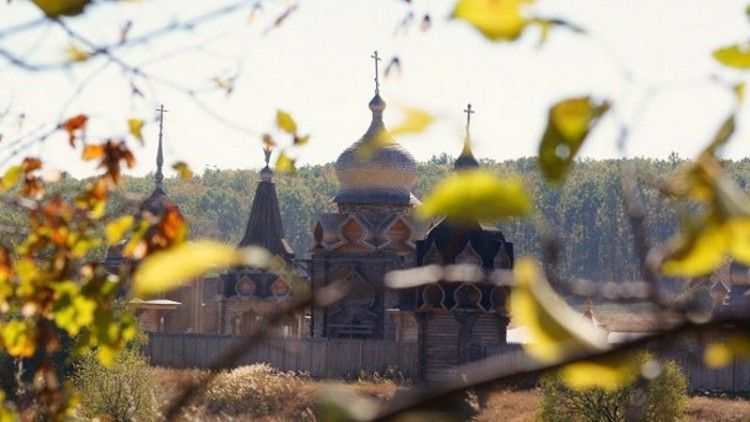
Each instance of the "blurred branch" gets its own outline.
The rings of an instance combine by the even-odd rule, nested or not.
[[[324,307],[332,305],[345,296],[348,291],[348,283],[344,281],[336,281],[319,290],[313,295],[308,288],[307,293],[298,298],[288,305],[282,308],[278,308],[271,312],[265,320],[266,324],[259,327],[257,326],[238,343],[224,353],[216,362],[212,369],[220,369],[234,366],[246,353],[258,345],[269,336],[270,329],[282,322],[285,316],[302,311],[313,305],[317,307]],[[200,384],[188,386],[170,405],[165,414],[165,420],[174,420],[178,418],[181,409],[201,394],[204,390],[218,375],[220,371],[212,371]]]
[[[623,352],[636,350],[648,347],[662,348],[671,344],[686,334],[731,333],[739,332],[747,333],[747,325],[750,321],[750,315],[744,315],[724,318],[718,318],[705,323],[686,321],[669,329],[625,343],[611,349],[599,352],[586,352],[569,355],[566,359],[553,364],[543,364],[530,361],[526,364],[515,367],[500,367],[494,363],[493,356],[454,368],[457,374],[462,374],[452,380],[430,388],[404,395],[401,399],[397,399],[374,419],[379,420],[391,420],[407,412],[441,405],[448,398],[467,389],[490,387],[496,383],[505,382],[524,381],[531,377],[539,376],[547,372],[559,369],[570,363],[594,359],[613,357]]]

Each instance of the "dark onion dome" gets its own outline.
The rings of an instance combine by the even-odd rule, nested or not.
[[[368,105],[372,113],[371,125],[361,139],[348,148],[340,155],[335,164],[336,173],[341,187],[334,200],[340,205],[355,205],[382,204],[402,206],[413,204],[416,200],[410,192],[416,180],[416,163],[412,156],[391,139],[382,139],[387,133],[382,120],[382,115],[386,105],[377,92]]]
[[[466,169],[479,168],[479,163],[475,158],[472,152],[471,145],[471,141],[469,135],[467,134],[464,140],[464,144],[463,149],[461,153],[454,163],[454,169],[458,171]]]

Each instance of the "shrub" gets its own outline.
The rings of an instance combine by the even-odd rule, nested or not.
[[[542,377],[541,385],[543,396],[539,406],[539,415],[541,420],[550,422],[577,421],[625,421],[627,409],[632,400],[637,400],[638,390],[635,385],[612,391],[597,389],[579,391],[568,388],[556,373]],[[646,401],[643,407],[645,414],[642,420],[655,421],[678,421],[684,414],[687,395],[687,382],[676,362],[670,361],[662,364],[660,374],[645,385]],[[651,354],[643,353],[638,357],[643,363],[651,359]]]
[[[86,354],[76,363],[74,380],[81,398],[79,409],[80,415],[89,418],[100,416],[105,416],[106,420],[117,421],[144,421],[155,420],[157,416],[156,406],[149,365],[145,358],[135,348],[128,348],[121,351],[110,368],[102,367],[93,353]]]
[[[207,409],[214,414],[247,415],[258,417],[270,415],[292,406],[298,406],[303,403],[302,381],[292,373],[279,372],[267,364],[253,364],[220,373],[210,384],[206,389],[203,400],[207,405]]]

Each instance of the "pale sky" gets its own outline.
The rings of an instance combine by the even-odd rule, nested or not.
[[[78,84],[102,66],[101,58],[64,71],[29,73],[0,62],[0,107],[27,114],[21,133],[65,115],[91,114],[89,137],[125,133],[127,117],[153,118],[153,109],[162,101],[170,111],[165,122],[167,163],[183,159],[197,172],[208,166],[223,168],[257,168],[263,164],[259,134],[273,128],[275,110],[282,107],[293,115],[302,131],[313,135],[310,144],[297,152],[301,163],[328,163],[365,132],[371,115],[366,106],[373,93],[373,64],[369,56],[376,48],[385,59],[397,54],[404,66],[399,77],[381,78],[381,94],[387,103],[386,125],[393,127],[400,119],[399,104],[435,113],[439,121],[421,135],[399,138],[399,142],[419,160],[444,152],[455,156],[460,151],[466,102],[471,102],[477,113],[471,117],[476,156],[502,160],[534,155],[550,104],[566,96],[591,95],[607,98],[620,107],[603,121],[581,152],[583,156],[599,158],[622,157],[615,144],[617,118],[631,118],[651,85],[656,89],[627,148],[626,155],[665,158],[673,150],[688,158],[705,144],[734,103],[729,91],[707,81],[713,73],[735,81],[744,75],[720,68],[709,55],[714,48],[749,38],[750,22],[743,12],[747,2],[732,0],[539,0],[535,8],[540,15],[564,18],[590,30],[591,36],[580,36],[563,29],[553,30],[547,43],[538,49],[538,29],[531,29],[515,43],[491,43],[464,22],[447,20],[453,1],[413,0],[417,21],[406,36],[394,36],[394,29],[409,7],[401,0],[302,0],[297,11],[278,29],[262,34],[284,7],[283,1],[267,1],[266,13],[250,24],[245,10],[188,32],[162,37],[146,45],[118,51],[118,55],[132,64],[146,63],[144,71],[192,88],[211,87],[213,76],[230,75],[242,67],[232,96],[215,91],[199,95],[206,107],[232,123],[221,122],[183,94],[156,82],[138,84],[147,97],[132,98],[128,81],[113,64],[95,76],[82,93],[68,103]],[[116,40],[125,20],[134,20],[131,36],[221,5],[224,1],[146,0],[91,7],[84,16],[68,20],[69,24],[95,41]],[[33,49],[29,61],[49,62],[63,59],[68,39],[55,29],[41,29],[0,41],[0,46],[18,52]],[[92,167],[81,165],[62,135],[28,151],[77,176],[91,175]],[[0,2],[0,29],[38,16],[38,12],[25,1]],[[134,146],[140,164],[131,174],[152,172],[157,125],[145,127],[146,147]],[[743,112],[738,133],[724,155],[736,159],[749,155],[747,112]],[[6,141],[18,137],[17,119],[7,118],[0,126]],[[431,12],[433,27],[423,34],[417,27],[423,11]],[[633,83],[622,77],[626,67],[634,72]]]

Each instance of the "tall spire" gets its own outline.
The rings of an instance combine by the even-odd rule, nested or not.
[[[261,180],[257,185],[244,235],[239,243],[240,248],[252,245],[261,246],[273,254],[289,260],[294,257],[294,252],[286,241],[277,194],[272,179],[273,172],[269,165],[272,147],[268,145],[263,148],[266,166],[260,170]]]
[[[469,103],[464,111],[467,116],[463,149],[460,155],[457,159],[454,166],[455,170],[460,170],[478,167],[479,164],[473,155],[471,147],[470,127],[471,115],[475,113],[470,103]]]
[[[273,149],[270,145],[266,145],[263,149],[265,162],[265,167],[261,169],[260,173],[262,181],[267,182],[272,182],[273,171],[270,169],[269,165],[271,154]]]
[[[159,129],[158,148],[156,161],[157,169],[155,176],[155,185],[156,189],[162,189],[163,181],[164,177],[162,172],[163,162],[164,162],[163,155],[163,127],[164,113],[169,111],[165,109],[163,104],[161,104],[160,108],[156,110],[159,112]]]

